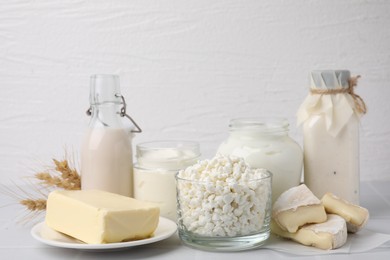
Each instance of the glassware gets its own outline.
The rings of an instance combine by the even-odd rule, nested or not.
[[[87,132],[84,138],[81,149],[81,185],[82,189],[97,189],[115,193],[127,196],[132,196],[133,180],[132,172],[133,168],[132,159],[132,146],[131,142],[134,132],[142,132],[138,126],[126,113],[126,104],[124,98],[121,94],[119,84],[119,77],[115,75],[91,75],[90,94],[90,107],[87,112],[91,117]],[[137,129],[131,131],[130,127],[125,127],[122,121],[122,117],[127,117],[132,121]]]
[[[300,184],[301,178],[303,159],[303,155],[302,150],[298,144],[288,135],[289,127],[287,120],[280,118],[239,118],[230,121],[229,130],[229,137],[218,147],[218,153],[225,155],[231,155],[243,158],[252,168],[264,168],[268,170],[273,174],[272,194],[274,202],[278,198],[280,194],[290,188]]]
[[[316,196],[320,198],[327,192],[331,192],[343,199],[355,204],[359,204],[359,188],[360,184],[359,169],[359,119],[360,115],[365,113],[365,105],[362,99],[352,92],[358,77],[352,79],[348,70],[325,70],[323,71],[313,71],[310,75],[311,80],[310,93],[301,106],[298,112],[298,123],[303,125],[304,147],[304,180],[306,184]]]
[[[134,167],[134,198],[155,203],[160,206],[160,215],[176,222],[176,189],[175,174],[180,170],[197,162],[200,156],[199,144],[195,142],[185,141],[156,141],[154,142],[141,143],[136,146],[136,155],[137,161]]]
[[[271,205],[272,189],[272,174],[268,171],[264,169],[265,173],[261,178],[248,180],[238,183],[228,182],[219,182],[215,186],[209,182],[182,178],[176,175],[177,193],[178,231],[180,239],[189,246],[205,250],[214,251],[239,251],[259,247],[269,238],[270,234]],[[255,200],[256,202],[247,206],[247,200]],[[220,194],[218,191],[223,191],[224,195],[219,198]]]

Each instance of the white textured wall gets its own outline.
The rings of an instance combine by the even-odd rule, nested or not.
[[[295,113],[307,93],[309,71],[313,69],[348,69],[363,76],[356,91],[366,100],[369,112],[361,121],[361,179],[390,179],[390,1],[337,0],[325,1],[231,1],[225,0],[183,1],[179,0],[157,1],[63,1],[53,0],[31,1],[11,1],[1,0],[0,7],[0,182],[7,182],[32,173],[31,167],[38,168],[53,157],[62,157],[64,145],[78,151],[84,128],[88,121],[84,112],[88,106],[89,76],[95,73],[115,73],[120,75],[123,93],[127,99],[130,113],[145,131],[136,137],[134,143],[165,139],[187,139],[199,141],[204,157],[212,156],[218,145],[227,135],[227,126],[229,118],[247,116],[284,116],[290,120],[292,136],[301,144],[302,140],[301,130],[295,126]]]

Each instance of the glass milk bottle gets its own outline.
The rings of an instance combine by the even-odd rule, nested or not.
[[[126,104],[123,96],[121,95],[119,83],[119,77],[115,75],[92,75],[90,82],[90,107],[87,112],[91,117],[87,132],[84,138],[81,149],[81,189],[95,189],[102,190],[126,196],[133,196],[133,182],[132,143],[133,133],[141,131],[135,123],[126,113]],[[131,130],[130,127],[125,127],[122,121],[122,117],[126,117],[130,119],[138,130]]]
[[[320,198],[327,192],[331,192],[340,197],[355,204],[359,204],[359,187],[360,183],[359,172],[359,118],[366,110],[363,100],[353,92],[358,77],[352,79],[348,70],[323,70],[321,71],[313,71],[310,75],[310,93],[301,106],[298,112],[298,124],[303,124],[304,148],[304,180],[306,184],[316,196]]]
[[[273,119],[235,119],[231,120],[229,127],[230,136],[219,146],[218,153],[225,155],[231,155],[241,157],[253,168],[264,168],[268,170],[273,174],[272,187],[272,198],[274,202],[281,193],[290,188],[300,184],[303,159],[302,148],[292,139],[288,136],[289,126],[288,120],[275,118]]]
[[[175,175],[178,171],[196,163],[200,157],[199,144],[195,142],[185,141],[156,141],[154,142],[141,143],[136,146],[136,155],[137,161],[134,167],[134,198],[155,203],[160,206],[160,215],[175,221],[177,217],[176,214],[177,209],[176,202],[176,186]]]

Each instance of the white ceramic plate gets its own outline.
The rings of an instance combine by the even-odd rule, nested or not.
[[[130,247],[148,244],[163,240],[169,237],[175,233],[177,229],[177,225],[172,221],[166,218],[160,217],[158,226],[154,233],[154,236],[146,239],[132,241],[126,242],[115,243],[99,244],[87,244],[71,237],[56,231],[50,228],[43,222],[37,224],[32,228],[31,233],[34,238],[39,241],[45,244],[52,246],[64,248],[78,249],[83,250],[100,251],[113,250],[124,249]]]

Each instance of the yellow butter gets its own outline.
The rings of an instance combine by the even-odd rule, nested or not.
[[[58,190],[50,193],[47,202],[46,217],[45,221],[50,228],[68,235],[87,243],[92,244],[111,243],[150,237],[157,227],[159,219],[159,208],[152,204],[140,201],[127,197],[103,191],[94,190],[66,191]]]

